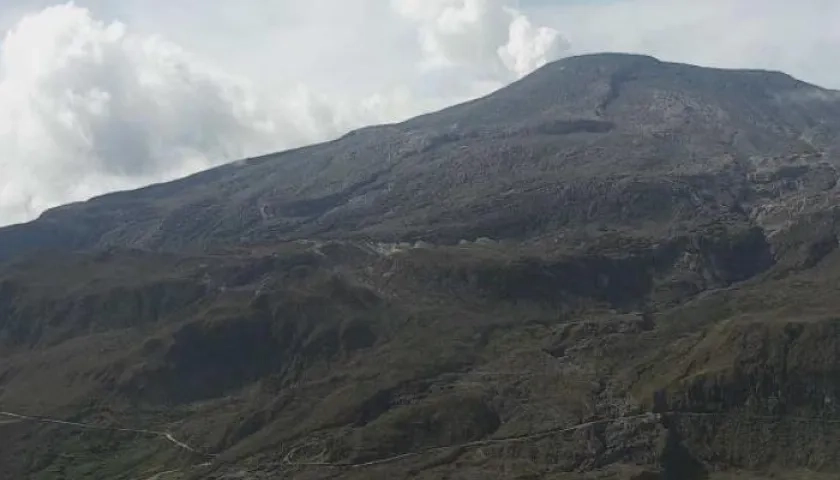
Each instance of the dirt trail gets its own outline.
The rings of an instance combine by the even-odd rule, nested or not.
[[[530,441],[561,433],[570,432],[602,424],[646,419],[652,421],[658,421],[665,417],[718,417],[727,415],[719,413],[704,413],[682,412],[646,413],[614,418],[596,420],[582,423],[575,425],[550,429],[530,434],[499,438],[482,440],[459,444],[434,447],[375,460],[357,463],[351,462],[339,462],[295,461],[293,457],[298,450],[309,445],[304,444],[294,447],[285,455],[283,463],[291,467],[359,468],[368,467],[396,462],[408,458],[439,452],[454,450],[462,451],[465,449],[500,444]],[[758,421],[779,421],[840,423],[840,420],[829,420],[820,418],[796,417],[751,416],[747,418]]]
[[[167,441],[180,449],[196,454],[207,457],[213,457],[214,455],[203,452],[174,437],[171,433],[167,432],[143,429],[132,429],[65,421],[51,418],[25,415],[18,414],[12,412],[0,411],[0,417],[6,417],[12,419],[6,422],[0,421],[0,425],[6,423],[27,421],[28,422],[45,423],[92,430],[131,433],[161,438]]]
[[[482,440],[453,445],[434,447],[371,461],[358,463],[348,462],[331,463],[323,462],[296,462],[293,458],[295,452],[304,446],[295,447],[285,455],[284,461],[287,465],[295,467],[322,467],[345,468],[360,468],[391,463],[411,457],[449,450],[472,448],[499,444],[520,442],[534,440],[559,433],[570,432],[601,424],[623,421],[627,421],[643,419],[657,420],[660,418],[659,414],[645,413],[630,416],[608,419],[596,420],[575,425],[549,429],[536,433],[500,438]]]

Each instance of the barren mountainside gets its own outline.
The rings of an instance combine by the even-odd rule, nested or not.
[[[451,242],[480,235],[521,240],[592,227],[638,230],[647,226],[689,229],[698,222],[728,218],[774,229],[786,220],[787,206],[778,204],[779,197],[790,192],[793,183],[828,197],[836,174],[832,161],[839,143],[840,99],[837,93],[811,86],[780,73],[717,70],[660,62],[652,58],[626,55],[594,55],[561,60],[488,97],[399,124],[365,128],[328,143],[231,164],[175,182],[107,196],[49,211],[35,222],[1,231],[0,256],[9,257],[24,249],[43,247],[129,246],[154,249],[179,249],[292,239],[362,237],[386,241],[426,239]]]
[[[708,69],[632,55],[601,54],[562,59],[487,97],[397,124],[363,128],[331,142],[233,163],[185,179],[52,209],[33,222],[0,230],[0,478],[67,479],[309,478],[732,479],[828,479],[840,474],[840,355],[838,213],[840,154],[840,95],[775,72]]]

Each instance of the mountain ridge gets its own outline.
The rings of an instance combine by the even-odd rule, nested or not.
[[[620,54],[597,54],[564,59],[548,65],[520,81],[485,97],[395,124],[365,127],[328,142],[235,162],[171,182],[103,196],[46,211],[35,222],[0,229],[0,258],[9,258],[23,243],[55,248],[62,242],[72,248],[102,245],[135,245],[147,248],[166,243],[154,235],[189,236],[169,224],[156,221],[169,216],[176,223],[189,211],[209,215],[206,221],[229,222],[232,229],[259,237],[277,231],[281,238],[316,236],[331,226],[310,227],[330,210],[352,200],[363,205],[367,197],[385,197],[384,201],[402,200],[381,194],[388,184],[411,182],[410,178],[396,176],[389,169],[403,169],[398,175],[429,176],[429,171],[405,168],[406,156],[414,162],[425,162],[424,149],[445,149],[453,143],[465,143],[464,148],[478,148],[473,144],[487,139],[504,149],[506,137],[587,136],[616,137],[618,142],[625,141],[624,135],[644,135],[652,152],[673,148],[662,135],[703,136],[698,141],[708,142],[707,133],[688,132],[660,113],[638,122],[649,130],[631,128],[635,119],[624,111],[606,112],[619,94],[615,88],[622,79],[633,83],[633,71],[639,71],[654,81],[661,70],[675,74],[679,84],[686,83],[702,94],[705,76],[724,75],[717,83],[737,91],[739,82],[758,80],[773,92],[827,95],[831,92],[774,72],[731,70],[714,70],[659,61],[651,57]],[[692,99],[668,98],[668,89],[683,88],[679,85],[642,93],[642,100],[663,102],[661,109],[676,118],[698,118],[707,123],[726,112]],[[756,140],[743,133],[748,127],[734,125],[729,132],[712,132],[717,139],[741,144],[695,155],[719,156],[727,150],[755,152],[754,142],[769,143],[770,148],[791,148],[790,141],[783,147],[772,138],[777,132],[764,133]],[[565,155],[592,155],[580,149],[592,148],[615,149],[613,145],[576,138]],[[236,211],[214,212],[200,205],[211,201],[217,206],[227,201],[237,202]],[[457,152],[448,152],[450,165],[437,165],[455,175],[470,176],[469,172],[450,162]],[[422,231],[400,232],[399,228],[387,226],[388,236],[422,238]],[[207,244],[215,244],[214,237],[224,237],[224,244],[238,243],[231,233],[209,233]],[[820,119],[802,119],[788,113],[788,117],[807,126]],[[500,168],[504,165],[471,164],[462,168]],[[652,166],[629,163],[620,167],[625,171]],[[534,160],[522,157],[513,161],[532,168]],[[126,221],[136,222],[138,227],[122,233]],[[508,127],[492,126],[501,121],[515,125],[511,132]],[[174,247],[198,243],[188,237]],[[840,111],[839,107],[825,107],[835,118]],[[281,221],[269,221],[266,216],[287,217]],[[420,219],[416,223],[421,227],[429,223]],[[358,222],[347,230],[360,230]],[[524,117],[516,115],[516,108],[522,109]],[[279,188],[289,193],[272,194]],[[361,212],[362,220],[373,213]],[[528,177],[519,183],[534,183]],[[75,224],[85,224],[81,233]],[[687,104],[674,108],[673,102]],[[258,187],[231,185],[244,183]],[[774,112],[760,114],[764,119]],[[533,173],[544,174],[544,167]],[[640,102],[630,102],[633,109]],[[458,185],[444,185],[451,190]],[[554,87],[557,82],[567,88]],[[299,200],[314,195],[312,200]]]

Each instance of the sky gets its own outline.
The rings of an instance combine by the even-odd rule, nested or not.
[[[72,3],[43,0],[1,0],[0,13],[0,225],[31,220],[48,208],[105,193],[169,180],[233,160],[330,139],[364,125],[398,121],[491,92],[565,56],[604,51],[644,53],[666,60],[720,67],[777,69],[828,88],[840,88],[840,2],[833,0],[446,0],[78,0]]]

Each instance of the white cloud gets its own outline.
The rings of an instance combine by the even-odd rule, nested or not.
[[[473,72],[469,77],[506,83],[519,78],[550,61],[558,59],[567,45],[556,30],[548,27],[535,27],[523,13],[502,0],[392,0],[393,7],[401,16],[418,24],[419,37],[425,57],[424,65],[429,69],[442,68],[469,68]]]
[[[49,206],[99,193],[173,177],[222,161],[266,148],[265,138],[295,124],[281,125],[266,113],[246,84],[204,66],[177,47],[158,38],[132,36],[121,23],[107,24],[93,20],[86,10],[70,5],[52,7],[22,19],[7,35],[0,50],[0,220],[3,224],[30,218]],[[289,131],[282,134],[294,139],[303,132]]]
[[[526,16],[516,10],[508,10],[513,19],[509,27],[509,35],[508,42],[497,51],[505,66],[519,78],[524,76],[552,61],[559,59],[569,47],[568,43],[562,38],[557,30],[549,27],[535,27]]]

